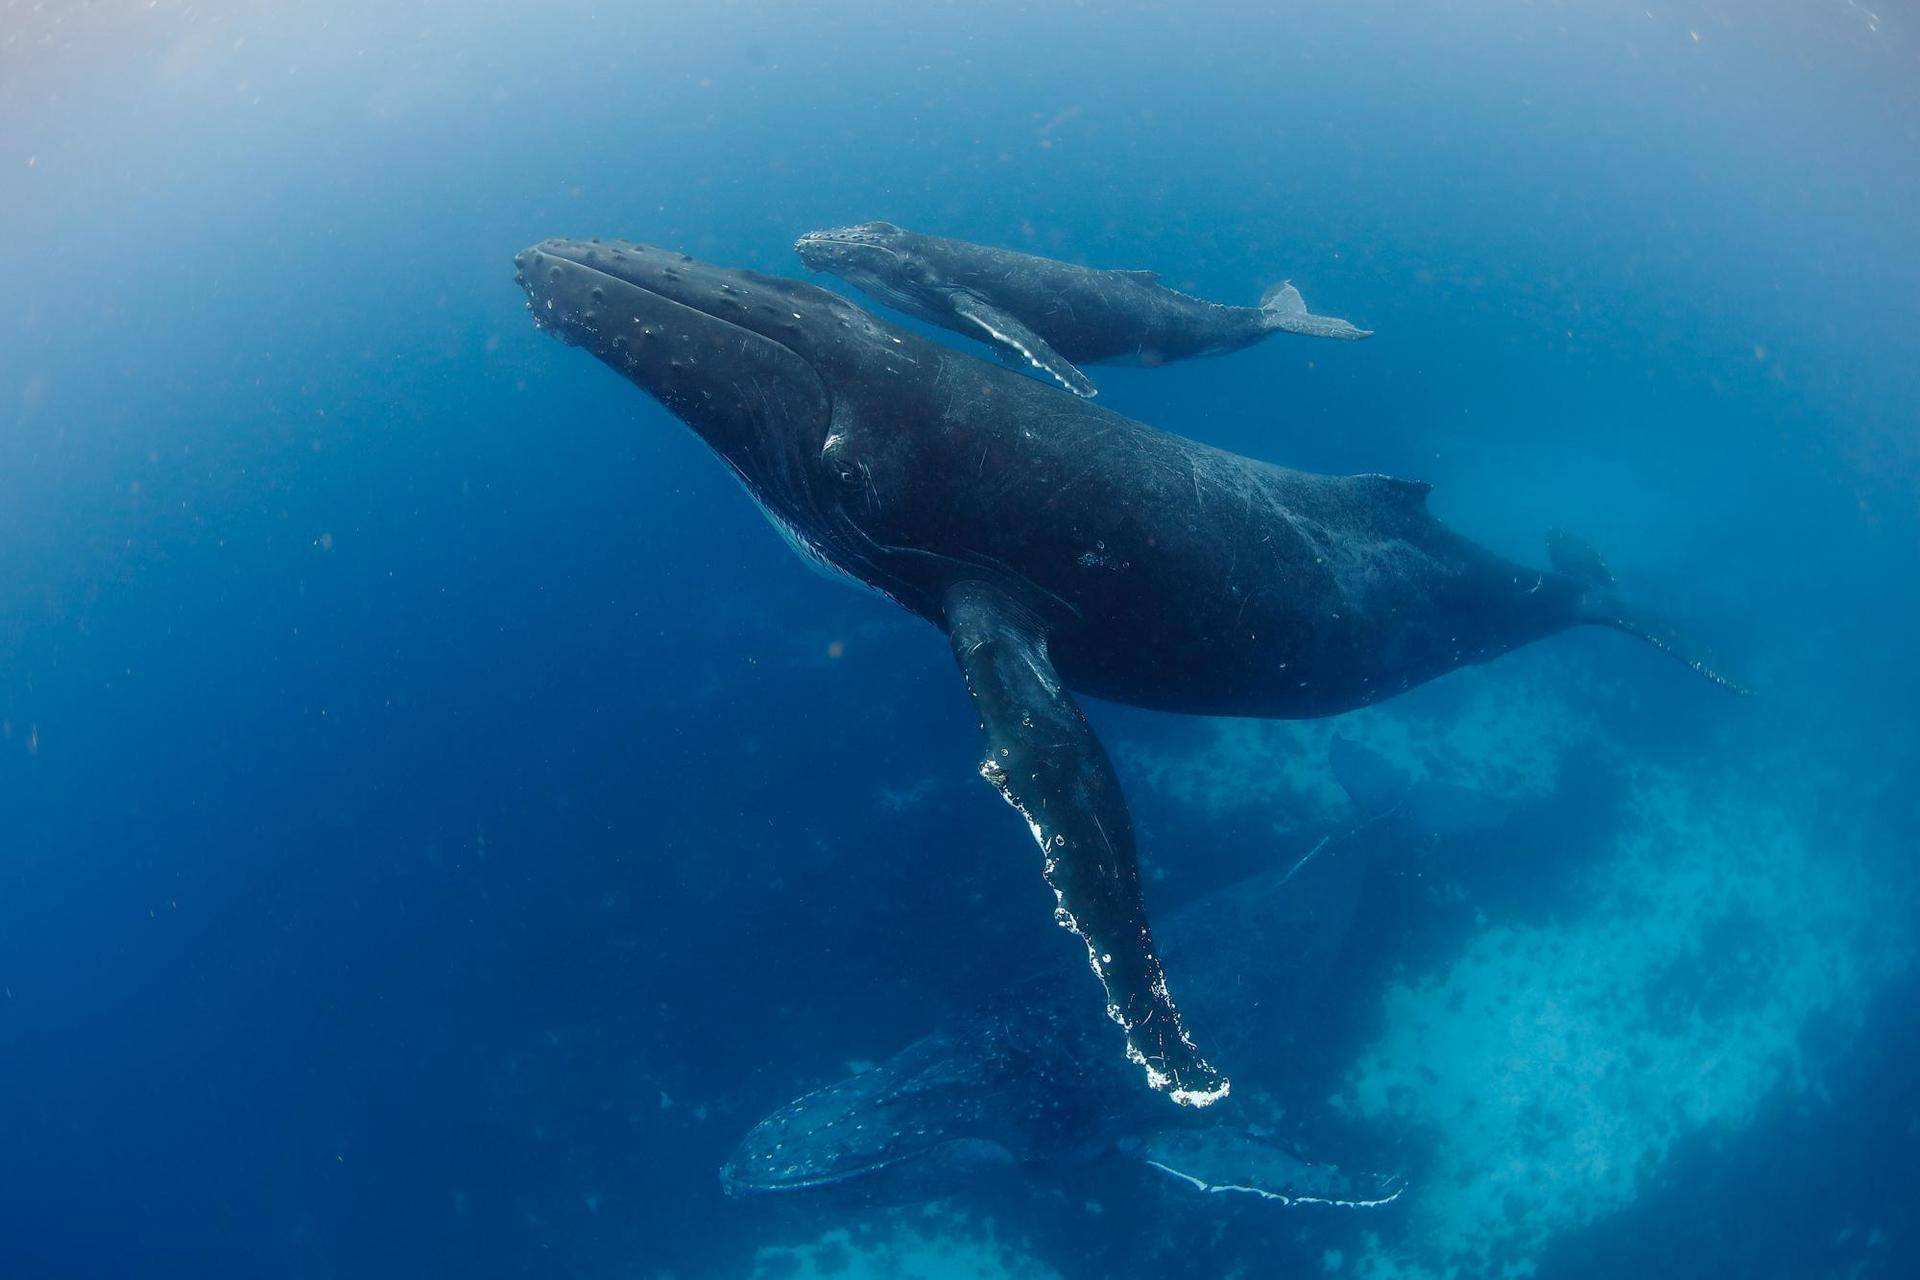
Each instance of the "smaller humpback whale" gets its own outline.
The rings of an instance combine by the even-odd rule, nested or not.
[[[1311,314],[1291,282],[1269,288],[1258,307],[1227,306],[1198,299],[1161,285],[1152,271],[1094,269],[999,248],[907,231],[884,221],[806,234],[796,242],[796,251],[808,267],[835,275],[904,312],[993,345],[1013,361],[1040,370],[1077,395],[1090,398],[1098,392],[1076,363],[1140,363],[1149,365],[1242,349],[1277,331],[1348,340],[1371,336],[1345,320]]]
[[[1104,1020],[1050,971],[998,992],[955,1026],[927,1035],[873,1068],[799,1098],[764,1118],[746,1135],[721,1171],[722,1186],[732,1196],[829,1191],[883,1204],[944,1197],[1010,1173],[1043,1178],[1068,1174],[1098,1159],[1129,1158],[1173,1188],[1272,1204],[1378,1207],[1399,1197],[1400,1182],[1310,1161],[1270,1133],[1249,1125],[1250,1098],[1240,1089],[1226,1107],[1201,1114],[1154,1105],[1146,1092],[1127,1087],[1124,1065],[1100,1050]],[[1292,1058],[1291,1041],[1330,998],[1365,879],[1368,844],[1351,835],[1324,840],[1289,870],[1266,873],[1196,900],[1167,919],[1161,937],[1183,973],[1183,995],[1236,1056],[1277,1066]]]

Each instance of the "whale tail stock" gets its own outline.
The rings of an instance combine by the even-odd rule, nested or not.
[[[1310,313],[1299,291],[1288,280],[1271,287],[1262,295],[1260,306],[1268,329],[1345,340],[1357,340],[1371,336],[1373,331],[1361,329],[1342,319]]]
[[[1547,536],[1548,556],[1554,569],[1584,587],[1577,609],[1577,617],[1581,622],[1608,627],[1635,637],[1678,660],[1708,680],[1735,693],[1746,694],[1751,690],[1726,674],[1712,654],[1662,617],[1628,600],[1620,591],[1611,570],[1593,546],[1562,529],[1551,530]]]

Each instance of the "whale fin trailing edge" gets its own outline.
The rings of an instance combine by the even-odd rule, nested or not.
[[[955,314],[966,322],[985,340],[1003,352],[1050,376],[1063,388],[1082,398],[1097,396],[1097,387],[1074,365],[1063,357],[1048,343],[1017,318],[969,293],[955,293],[950,301]]]
[[[1673,624],[1652,611],[1627,599],[1620,591],[1612,570],[1592,545],[1563,529],[1552,529],[1547,536],[1548,557],[1555,570],[1584,588],[1578,607],[1578,620],[1616,630],[1639,639],[1678,661],[1716,685],[1742,695],[1752,692],[1747,686],[1726,674],[1715,656]]]
[[[1146,1165],[1198,1193],[1245,1197],[1282,1207],[1313,1206],[1376,1208],[1395,1203],[1406,1189],[1401,1179],[1368,1174],[1348,1174],[1331,1165],[1313,1163],[1277,1142],[1247,1131],[1216,1125],[1208,1128],[1171,1130],[1151,1135],[1132,1145],[1132,1152]]]
[[[979,715],[988,746],[979,772],[1026,821],[1043,854],[1043,873],[1056,898],[1055,920],[1085,943],[1090,966],[1105,988],[1108,1015],[1125,1033],[1125,1056],[1143,1069],[1149,1085],[1182,1106],[1205,1107],[1228,1095],[1230,1083],[1200,1055],[1174,1005],[1146,918],[1130,813],[1107,755],[1053,668],[1039,625],[1004,593],[981,582],[960,582],[947,592],[945,611],[950,643]]]
[[[1344,319],[1313,314],[1308,309],[1300,292],[1289,280],[1268,288],[1261,298],[1260,305],[1268,329],[1342,340],[1358,340],[1372,336],[1373,331],[1361,329]]]

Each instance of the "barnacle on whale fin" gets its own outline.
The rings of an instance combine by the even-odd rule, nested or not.
[[[1009,596],[981,582],[961,582],[949,589],[943,607],[951,646],[981,720],[989,749],[978,773],[1022,816],[1042,854],[1042,874],[1055,896],[1055,920],[1082,940],[1090,967],[1103,986],[1108,1017],[1123,1030],[1125,1056],[1145,1071],[1148,1085],[1181,1106],[1202,1108],[1227,1095],[1228,1081],[1198,1052],[1170,995],[1146,918],[1130,815],[1110,762],[1072,697],[1064,688],[1033,618]]]

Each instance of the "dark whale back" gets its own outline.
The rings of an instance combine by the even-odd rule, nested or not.
[[[918,595],[931,601],[952,577],[977,573],[1019,597],[1046,620],[1052,658],[1072,688],[1131,704],[1207,714],[1311,717],[1374,702],[1463,664],[1481,661],[1577,622],[1583,584],[1565,575],[1515,566],[1455,534],[1426,510],[1426,485],[1382,476],[1324,476],[1290,470],[1166,433],[915,337],[900,348],[934,387],[924,413],[909,400],[892,401],[884,422],[835,421],[875,485],[853,517],[878,544],[915,549],[902,573],[933,575]]]
[[[1065,358],[1078,363],[1127,362],[1157,363],[1236,349],[1260,340],[1270,331],[1260,308],[1229,306],[1200,299],[1163,286],[1154,272],[1092,268],[1020,252],[909,232],[911,248],[924,258],[938,280],[989,299],[1027,322]]]

